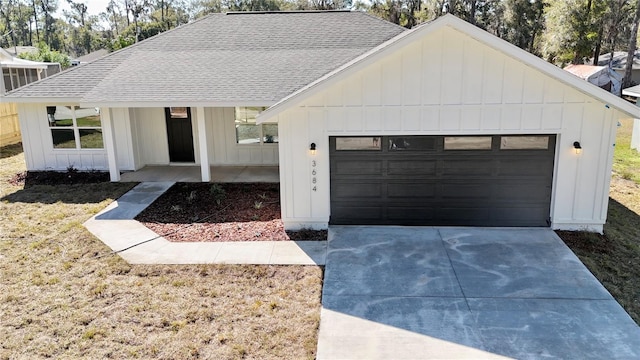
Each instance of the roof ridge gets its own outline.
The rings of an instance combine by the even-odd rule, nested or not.
[[[239,15],[262,14],[286,14],[309,13],[349,13],[354,11],[347,9],[336,9],[332,10],[276,10],[254,11],[230,11],[224,12],[221,14],[230,15]]]

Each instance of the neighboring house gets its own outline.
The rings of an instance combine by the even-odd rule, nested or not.
[[[5,93],[52,75],[61,71],[60,63],[49,63],[32,61],[18,58],[3,49],[0,49],[0,68],[1,66],[4,81],[0,83],[0,96],[4,95]]]
[[[18,104],[28,170],[80,168],[109,170],[112,181],[119,181],[121,171],[134,171],[148,165],[199,164],[203,181],[211,180],[210,165],[279,165],[282,217],[286,228],[326,228],[328,224],[363,224],[533,226],[601,231],[606,219],[617,120],[640,116],[637,107],[449,14],[410,31],[360,12],[319,12],[217,13],[10,93],[9,98]]]
[[[2,81],[0,83],[0,98],[7,92],[13,90],[25,85],[39,80],[60,71],[60,64],[45,63],[26,60],[18,58],[4,49],[0,49],[0,68],[2,71]],[[6,103],[0,105],[0,147],[19,142],[21,138],[17,112],[15,104]]]
[[[77,66],[79,65],[88,63],[98,59],[108,54],[108,50],[104,49],[99,49],[101,50],[94,51],[88,54],[79,57],[71,61],[71,65],[73,66]]]
[[[630,148],[640,151],[640,118],[635,118],[633,124],[631,141]],[[626,96],[632,97],[636,99],[636,105],[640,107],[640,85],[636,85],[636,86],[628,88],[623,90],[622,94]]]
[[[39,51],[37,47],[33,46],[14,46],[10,47],[4,48],[5,51],[16,57],[24,53],[36,53]]]
[[[609,66],[610,61],[612,69],[616,71],[620,76],[624,77],[625,69],[627,58],[628,53],[625,51],[618,51],[613,53],[613,57],[610,53],[603,54],[598,57],[598,61],[597,65],[602,66]],[[636,50],[634,54],[632,70],[631,80],[633,84],[640,84],[640,50]],[[592,63],[592,58],[589,62]]]
[[[564,70],[569,72],[587,81],[612,93],[617,96],[621,96],[621,90],[622,76],[610,68],[606,66],[578,65],[572,64],[565,67]]]

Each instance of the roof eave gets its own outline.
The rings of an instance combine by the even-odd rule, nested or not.
[[[58,97],[54,98],[50,97],[12,97],[10,94],[5,96],[0,96],[0,103],[24,103],[31,104],[35,103],[58,104],[78,104],[80,101],[80,99],[76,97]]]
[[[570,73],[547,62],[542,59],[488,33],[467,22],[452,15],[448,14],[429,23],[400,34],[381,45],[364,54],[299,90],[284,98],[270,108],[258,115],[257,123],[266,122],[291,107],[310,97],[335,82],[339,75],[350,74],[368,65],[387,53],[403,46],[418,36],[423,36],[447,26],[451,27],[493,48],[519,60],[528,65],[574,88],[583,93],[618,109],[631,117],[640,117],[640,108],[604,90],[581,79]]]
[[[83,107],[117,108],[154,108],[177,107],[268,107],[273,105],[277,101],[245,101],[241,100],[237,101],[181,101],[129,101],[125,102],[101,101],[83,100],[85,99],[79,101],[79,105]]]

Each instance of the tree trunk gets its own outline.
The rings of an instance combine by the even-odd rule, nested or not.
[[[631,33],[629,37],[629,42],[627,58],[625,66],[625,72],[623,80],[622,88],[624,89],[631,86],[631,78],[635,52],[636,51],[637,35],[640,23],[640,0],[638,0],[632,28]]]
[[[593,60],[592,65],[597,66],[601,50],[602,39],[603,35],[604,27],[604,22],[600,20],[598,35],[596,44],[595,49],[593,55]]]
[[[36,0],[32,0],[32,4],[34,17],[35,26],[36,36],[36,42],[39,42],[40,39],[38,27],[38,15],[37,11]],[[31,45],[33,46],[33,41]]]
[[[471,2],[471,6],[469,16],[469,20],[468,18],[469,23],[473,24],[474,26],[476,23],[476,16],[475,16],[477,4],[476,0],[472,0]]]
[[[590,21],[591,15],[592,0],[587,0],[586,12],[583,20],[587,23]],[[576,46],[573,64],[578,64],[582,63],[582,58],[581,60],[582,54],[579,52],[581,51],[580,46]],[[586,33],[586,25],[581,27],[578,36],[578,43],[585,41]]]

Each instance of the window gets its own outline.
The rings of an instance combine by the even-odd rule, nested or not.
[[[433,137],[417,136],[410,136],[408,137],[390,137],[388,141],[389,141],[389,151],[435,151],[435,140]]]
[[[256,124],[256,117],[260,112],[264,111],[267,107],[235,107],[235,114],[236,140],[237,144],[250,144],[273,143],[278,143],[278,129],[277,124]]]
[[[86,108],[62,106],[47,106],[47,120],[52,136],[53,145],[54,149],[104,149],[101,123],[99,108]]]
[[[462,137],[444,137],[444,150],[491,150],[492,144],[492,137],[488,136],[466,136]]]
[[[336,139],[336,151],[351,150],[381,150],[382,146],[382,141],[380,137],[341,137]]]
[[[188,107],[171,107],[169,108],[170,116],[171,118],[178,119],[185,119],[189,117]]]
[[[501,136],[500,150],[519,150],[530,149],[547,150],[549,145],[549,136]]]

